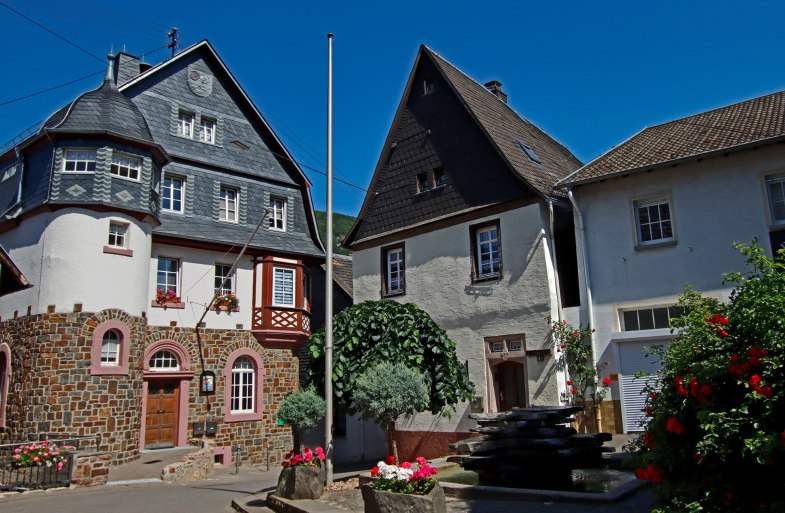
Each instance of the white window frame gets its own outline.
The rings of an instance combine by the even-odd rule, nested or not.
[[[501,250],[498,224],[495,224],[478,228],[475,232],[476,267],[477,277],[479,279],[495,278],[500,276],[501,268]],[[495,238],[491,235],[487,241],[482,241],[482,235],[486,233],[490,234],[495,232]],[[491,270],[487,272],[483,272],[483,268],[486,264],[489,265]],[[493,251],[493,243],[496,242],[496,252]]]
[[[226,295],[224,294],[234,293],[235,289],[234,287],[235,281],[235,273],[228,274],[231,269],[231,264],[216,263],[215,266],[214,289],[215,294]],[[223,289],[218,288],[227,276],[229,277]]]
[[[785,175],[774,175],[765,177],[765,184],[767,200],[770,215],[771,225],[776,226],[785,224]],[[777,187],[782,195],[782,199],[776,201],[776,203],[782,205],[783,215],[778,218],[776,213],[775,202],[772,196],[772,187]]]
[[[235,188],[222,186],[220,189],[219,212],[219,220],[229,222],[238,223],[239,198],[239,191]]]
[[[108,238],[108,246],[118,248],[126,249],[128,246],[128,230],[129,224],[122,222],[110,220]]]
[[[65,149],[63,153],[62,166],[62,173],[85,174],[90,174],[95,172],[97,159],[97,151],[94,149]],[[75,163],[75,169],[68,170],[69,163]],[[85,169],[78,169],[82,163]],[[75,158],[69,158],[69,154],[73,157]]]
[[[142,168],[142,160],[140,157],[128,154],[117,152],[113,152],[112,157],[112,163],[110,169],[110,174],[123,179],[139,182]]]
[[[386,277],[385,286],[385,295],[394,295],[403,294],[405,291],[405,254],[403,245],[385,250],[385,273]]]
[[[194,132],[194,119],[195,117],[194,113],[182,110],[180,110],[178,114],[178,125],[177,132],[179,136],[192,139]]]
[[[164,177],[162,181],[161,204],[162,210],[169,212],[184,213],[186,181],[184,177],[174,175],[164,174]],[[176,200],[174,196],[175,191],[179,191],[180,195],[180,209],[173,208]],[[179,181],[179,189],[173,186],[175,181]],[[165,200],[169,200],[169,209],[165,205]],[[167,178],[171,183],[168,187],[166,183]]]
[[[625,308],[620,308],[618,311],[619,327],[622,332],[627,332],[631,333],[640,332],[644,332],[652,330],[670,329],[670,322],[673,318],[681,316],[677,310],[679,307],[675,304],[667,304],[665,305],[650,305]],[[654,310],[665,309],[668,320],[667,326],[656,326],[656,321],[654,315]],[[625,314],[629,314],[634,312],[636,315],[636,321],[638,325],[637,329],[630,329],[625,319]],[[651,316],[651,328],[641,328],[641,315]]]
[[[287,199],[275,196],[270,196],[270,212],[269,229],[277,231],[286,231],[287,203]]]
[[[273,269],[272,292],[272,305],[278,307],[295,307],[296,303],[296,295],[295,291],[296,281],[296,269],[288,267],[282,267],[274,266]],[[291,276],[291,302],[285,302],[287,293],[286,290],[279,290],[279,287],[285,286],[287,283],[280,281],[285,274]],[[283,301],[278,301],[276,296],[280,295]],[[280,272],[281,278],[278,277]]]
[[[252,359],[248,355],[238,357],[233,363],[231,369],[230,413],[236,414],[251,413],[256,413],[256,393],[257,369]]]
[[[150,358],[148,362],[149,370],[153,372],[165,372],[180,371],[180,363],[176,354],[172,351],[166,349],[162,349],[155,352]]]
[[[120,366],[120,355],[122,340],[122,335],[117,331],[113,329],[109,329],[103,334],[101,349],[100,366],[104,367],[109,366]]]
[[[174,290],[175,295],[179,295],[181,268],[180,260],[176,258],[158,256],[156,276],[156,289],[161,289],[165,291],[170,290]],[[175,263],[175,271],[171,271],[166,269],[162,270],[161,265],[165,261]],[[171,287],[168,282],[170,280],[161,281],[161,274],[162,272],[167,279],[170,276],[174,276],[174,288]]]
[[[672,242],[676,240],[675,228],[673,218],[673,210],[672,201],[667,197],[660,197],[643,200],[637,200],[633,202],[636,232],[638,245],[642,247],[668,243]],[[657,206],[657,214],[660,218],[651,222],[650,209]],[[668,215],[667,219],[663,219],[660,205],[667,205],[668,211]],[[641,213],[643,209],[647,209],[648,221],[643,222],[641,218]],[[644,225],[649,228],[650,240],[644,240]],[[663,230],[666,225],[670,231],[670,236],[663,236]],[[660,237],[654,238],[654,226],[660,231]]]
[[[202,117],[200,121],[200,140],[207,143],[211,144],[215,143],[216,130],[217,126],[217,121],[213,118],[206,117]]]

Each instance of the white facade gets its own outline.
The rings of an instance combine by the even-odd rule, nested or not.
[[[527,206],[405,238],[405,295],[391,297],[396,301],[413,303],[428,313],[456,344],[458,361],[468,363],[469,377],[475,385],[477,400],[474,405],[460,404],[450,420],[422,413],[401,427],[414,431],[467,431],[474,424],[466,416],[472,411],[497,411],[499,394],[496,375],[493,369],[499,360],[488,359],[486,337],[524,334],[526,351],[546,349],[540,357],[523,357],[523,351],[510,351],[503,360],[526,362],[528,398],[531,404],[559,404],[563,383],[556,364],[557,355],[551,354],[550,331],[546,317],[557,317],[555,281],[550,251],[551,240],[546,230],[548,215],[547,206],[538,201]],[[471,226],[490,221],[498,221],[501,234],[502,274],[501,279],[472,282]],[[381,247],[355,250],[353,254],[354,288],[354,302],[380,299],[381,277],[381,248],[396,243],[390,242]]]
[[[11,318],[16,310],[19,315],[26,315],[28,306],[33,315],[47,312],[48,306],[55,305],[55,311],[71,311],[75,304],[81,304],[84,311],[97,311],[107,308],[119,308],[133,315],[149,310],[148,278],[150,271],[151,226],[121,213],[104,213],[78,208],[67,208],[43,213],[24,220],[16,227],[0,235],[0,242],[23,273],[34,286],[0,299],[0,315],[4,319]],[[107,251],[111,222],[125,226],[126,249],[132,252],[132,257]]]
[[[646,310],[675,305],[686,284],[691,284],[701,293],[725,300],[732,289],[722,283],[722,273],[745,270],[744,258],[730,245],[735,241],[748,243],[755,237],[763,248],[769,249],[769,232],[771,227],[765,178],[785,173],[785,149],[780,145],[770,145],[753,150],[746,150],[646,172],[640,172],[576,186],[573,191],[583,218],[592,298],[595,333],[595,354],[598,362],[608,362],[607,372],[617,377],[612,386],[612,399],[620,401],[624,431],[632,431],[630,419],[640,405],[634,405],[630,391],[622,398],[622,384],[632,371],[627,369],[635,358],[620,358],[626,347],[667,343],[671,336],[669,328],[631,330],[624,324],[623,311]],[[635,205],[652,199],[669,201],[673,239],[659,244],[643,245],[639,243],[638,222]],[[582,296],[581,304],[586,306],[585,271],[581,263],[581,235],[576,227]],[[585,325],[589,322],[588,308],[580,308],[580,322]]]

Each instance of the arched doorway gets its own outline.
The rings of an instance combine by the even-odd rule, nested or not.
[[[194,374],[190,366],[190,359],[185,349],[175,341],[166,340],[155,343],[146,349],[144,357],[144,382],[141,437],[141,449],[155,449],[186,445],[187,435],[189,386]]]

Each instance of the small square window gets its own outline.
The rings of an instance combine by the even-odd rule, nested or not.
[[[434,168],[433,173],[433,181],[434,187],[438,187],[446,185],[448,180],[446,174],[443,169],[444,168]]]
[[[202,117],[201,120],[201,126],[200,139],[201,141],[213,144],[215,143],[216,121],[210,118]]]
[[[269,218],[269,226],[271,230],[286,231],[286,199],[275,197],[270,197]]]
[[[426,191],[431,188],[431,182],[427,172],[422,172],[417,175],[417,193],[421,193]]]
[[[193,138],[194,126],[194,114],[189,112],[180,111],[178,117],[178,128],[177,132],[180,136],[189,138]]]
[[[96,167],[96,150],[66,150],[64,154],[63,165],[63,171],[70,173],[87,173],[94,172]]]
[[[499,353],[504,352],[505,345],[504,341],[496,341],[491,343],[491,352],[495,353]]]
[[[642,202],[635,202],[635,212],[639,245],[643,246],[653,244],[670,241],[674,240],[670,205],[668,200],[662,199],[657,200]]]
[[[518,340],[519,341],[510,341],[509,344],[509,351],[521,351],[522,349],[522,342]]]
[[[127,248],[127,231],[128,225],[124,223],[110,222],[108,241],[109,246],[120,248]]]
[[[427,78],[423,80],[423,94],[425,95],[429,94],[434,91],[434,83],[433,79],[429,78]]]
[[[222,187],[220,191],[219,214],[219,219],[224,221],[237,222],[238,218],[237,216],[238,194],[236,190],[231,188]]]
[[[138,181],[140,177],[141,159],[137,157],[122,154],[114,153],[112,157],[112,162],[110,172],[113,175],[131,180]]]

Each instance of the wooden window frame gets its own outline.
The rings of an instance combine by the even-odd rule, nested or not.
[[[501,280],[503,276],[503,260],[501,223],[499,219],[476,224],[470,226],[470,233],[471,275],[471,279],[472,283]],[[499,267],[497,273],[486,275],[480,274],[479,247],[478,234],[489,228],[496,227],[499,262]]]

